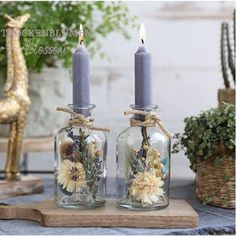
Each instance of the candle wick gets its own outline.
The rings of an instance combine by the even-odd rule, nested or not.
[[[141,40],[142,44],[144,44],[144,40],[142,38]]]
[[[83,40],[80,40],[80,45],[82,45],[83,44]]]

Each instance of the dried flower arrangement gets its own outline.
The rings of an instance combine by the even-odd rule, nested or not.
[[[127,145],[125,154],[127,162],[126,167],[126,176],[128,188],[128,198],[130,202],[135,203],[142,204],[142,206],[148,206],[156,203],[161,200],[165,202],[164,180],[167,176],[168,168],[166,169],[159,152],[157,148],[150,143],[150,138],[147,134],[147,127],[141,127],[142,139],[143,137],[141,148],[138,150],[133,147],[134,146]]]
[[[71,197],[71,200],[81,203],[81,204],[92,203],[96,201],[97,185],[98,181],[100,180],[100,176],[103,172],[102,160],[103,152],[101,148],[95,141],[88,141],[89,132],[85,130],[79,129],[79,134],[75,135],[71,127],[67,131],[67,136],[72,140],[61,143],[60,148],[60,155],[62,160],[57,175],[57,181],[61,188],[63,192],[67,195]]]

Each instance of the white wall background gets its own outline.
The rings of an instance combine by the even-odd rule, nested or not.
[[[146,42],[153,59],[153,68],[155,101],[159,106],[159,113],[170,130],[175,133],[183,131],[183,118],[197,114],[201,111],[217,106],[217,89],[223,86],[223,82],[220,67],[220,25],[222,20],[230,20],[234,3],[229,2],[146,2],[127,2],[131,14],[138,16],[138,20],[146,25]],[[134,79],[133,66],[134,54],[139,45],[138,29],[130,29],[131,39],[128,41],[115,33],[103,40],[103,48],[112,61],[108,62],[97,57],[91,61],[92,71],[91,101],[97,105],[94,115],[98,123],[113,129],[108,136],[109,145],[108,154],[108,161],[109,175],[115,176],[115,140],[117,136],[128,124],[128,118],[124,117],[123,113],[134,101]],[[172,179],[194,178],[194,173],[188,168],[189,163],[182,153],[172,157]],[[29,169],[53,169],[53,152],[43,154],[31,154]],[[0,158],[2,164],[5,158]]]

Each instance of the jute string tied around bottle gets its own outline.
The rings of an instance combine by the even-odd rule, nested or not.
[[[126,115],[133,115],[130,119],[130,125],[134,127],[154,127],[159,126],[159,127],[162,131],[168,138],[172,138],[173,136],[171,132],[167,130],[167,129],[163,123],[162,123],[161,119],[157,114],[157,113],[152,111],[150,112],[138,110],[129,110],[123,113]],[[144,116],[144,120],[143,121],[135,118],[135,115],[140,115]]]
[[[74,125],[79,126],[90,129],[91,130],[95,130],[107,132],[110,132],[110,129],[107,128],[95,127],[94,124],[95,119],[91,117],[92,116],[86,117],[81,114],[79,114],[68,108],[57,108],[57,111],[60,111],[65,112],[71,114],[71,118],[68,120],[68,124],[70,125]]]

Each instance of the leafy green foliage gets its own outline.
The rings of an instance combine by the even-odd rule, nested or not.
[[[94,198],[95,198],[97,191],[97,182],[98,170],[97,170],[94,156],[92,156],[88,149],[86,143],[82,151],[83,165],[85,172],[87,184],[89,188],[90,192]]]
[[[30,2],[24,1],[19,2],[4,2],[0,3],[0,32],[2,36],[5,28],[5,23],[4,14],[8,14],[14,17],[21,15],[25,13],[30,13],[31,17],[24,27],[25,32],[34,32],[34,34],[28,34],[21,38],[21,44],[24,51],[28,68],[35,71],[40,72],[44,66],[55,67],[59,58],[65,67],[70,67],[72,62],[72,50],[78,43],[78,35],[68,34],[62,37],[52,36],[53,35],[41,37],[37,34],[40,30],[57,32],[61,35],[61,32],[69,31],[70,32],[79,31],[79,25],[83,24],[85,35],[85,42],[92,57],[95,53],[99,53],[102,58],[106,56],[102,49],[101,39],[114,31],[118,32],[128,39],[129,38],[128,27],[136,27],[136,17],[130,16],[129,14],[129,10],[126,4],[122,2],[105,2],[99,1],[95,2],[73,1],[75,2],[69,1],[64,2],[58,1],[45,1],[47,2],[35,1]],[[5,37],[0,37],[0,66],[2,71],[6,72],[6,58]],[[43,49],[48,48],[55,49],[55,53],[42,53]],[[58,47],[66,50],[57,52]]]
[[[184,133],[182,134],[176,134],[175,136],[178,140],[173,146],[173,153],[176,153],[184,149],[186,155],[191,162],[190,168],[196,172],[197,158],[212,159],[214,165],[220,165],[222,162],[222,146],[223,146],[230,160],[235,160],[235,113],[234,106],[229,104],[225,104],[222,108],[211,109],[196,116],[189,117],[184,120],[185,124]]]

